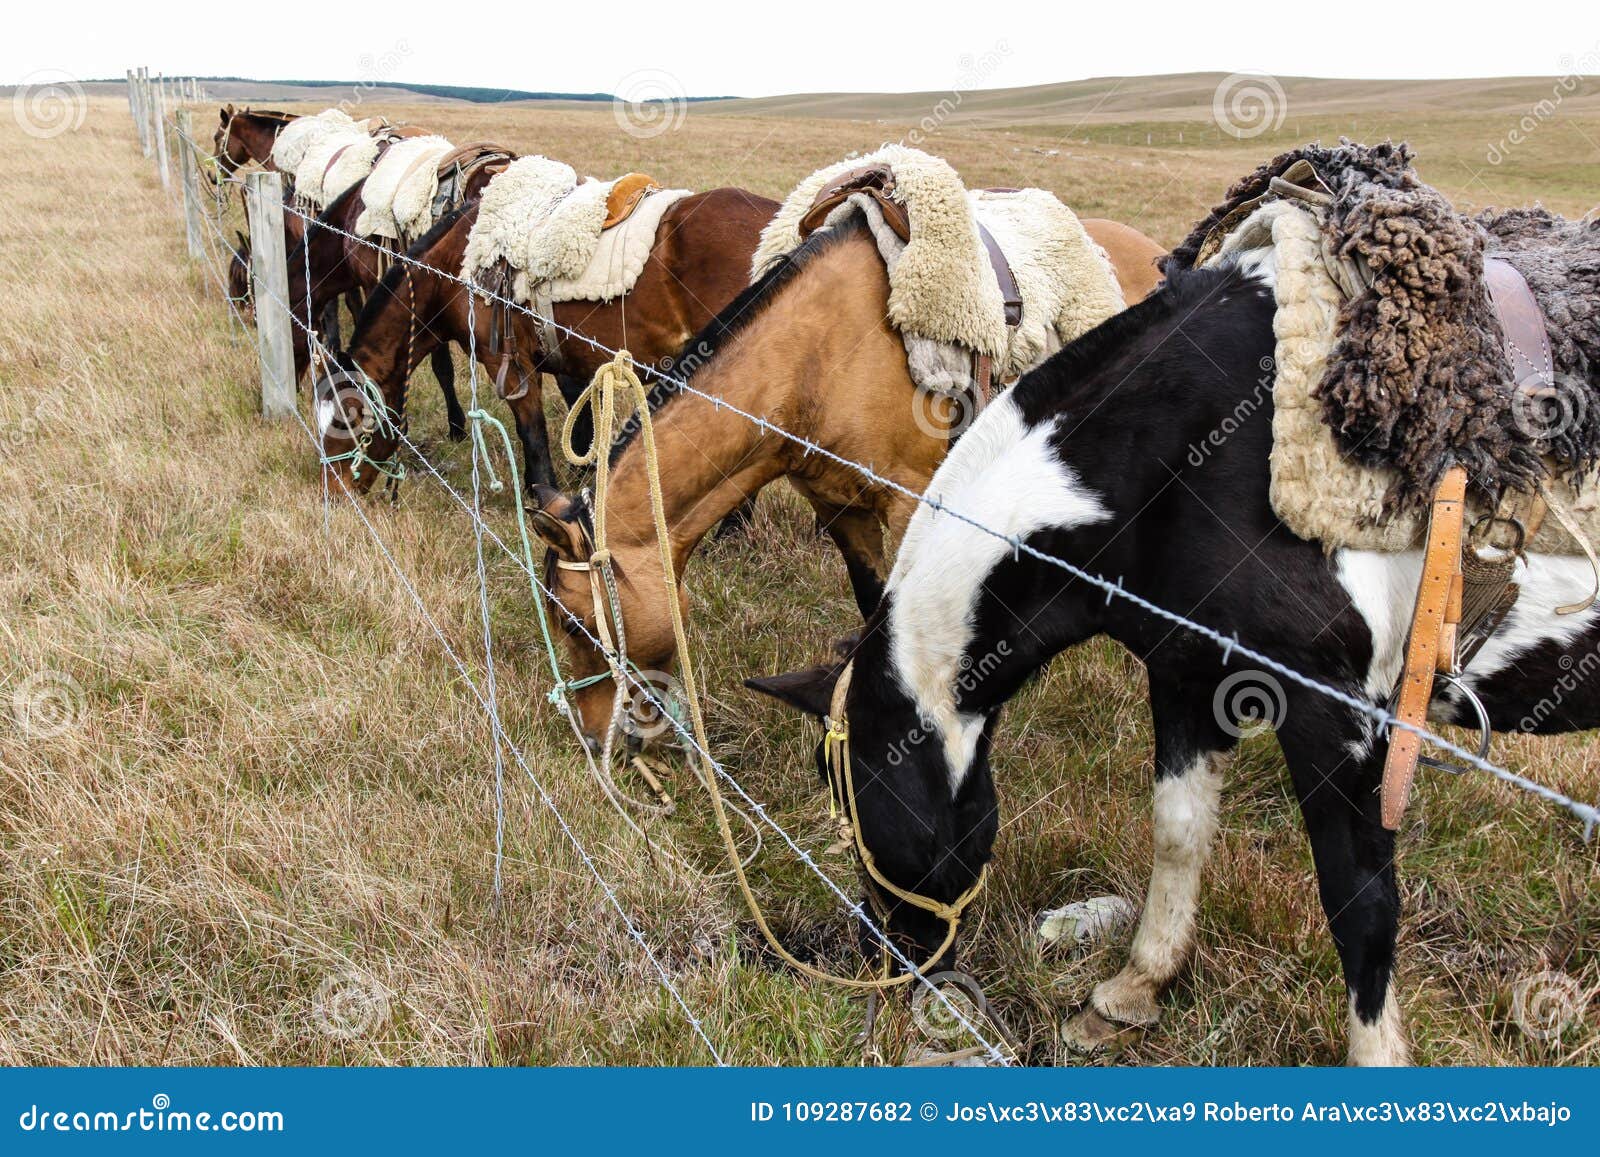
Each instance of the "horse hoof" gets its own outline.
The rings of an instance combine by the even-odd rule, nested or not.
[[[1117,1053],[1137,1042],[1144,1035],[1143,1026],[1119,1026],[1106,1019],[1089,1004],[1078,1013],[1063,1022],[1061,1031],[1062,1041],[1071,1052],[1086,1056]]]

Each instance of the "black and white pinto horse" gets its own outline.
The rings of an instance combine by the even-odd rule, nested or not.
[[[1168,286],[1063,350],[993,403],[955,446],[927,490],[949,508],[1217,630],[1323,683],[1382,706],[1399,679],[1421,556],[1325,550],[1283,528],[1268,502],[1271,396],[1259,380],[1274,351],[1271,254],[1254,253],[1238,264],[1177,274]],[[1224,686],[1248,664],[1214,645],[926,504],[912,519],[884,594],[855,649],[846,709],[863,841],[891,881],[945,902],[971,886],[990,856],[999,821],[989,759],[1001,706],[1058,651],[1102,633],[1120,641],[1146,664],[1154,732],[1154,863],[1148,895],[1125,968],[1099,985],[1064,1030],[1069,1044],[1089,1050],[1158,1019],[1157,997],[1175,977],[1191,949],[1201,873],[1216,831],[1219,794],[1242,721]],[[1392,985],[1398,916],[1394,835],[1381,826],[1378,789],[1386,747],[1371,718],[1323,694],[1284,680],[1274,724],[1311,841],[1323,907],[1340,955],[1349,996],[1349,1058],[1353,1064],[1405,1064],[1409,1051]],[[1584,560],[1532,555],[1520,569],[1521,601],[1466,672],[1497,730],[1556,732],[1600,726],[1600,685],[1555,691],[1576,656],[1600,646],[1600,611],[1558,616],[1553,608],[1584,598],[1593,582]],[[840,664],[751,681],[749,685],[819,716],[827,711]],[[884,895],[895,932],[930,954],[942,942],[942,923]],[[1473,723],[1457,692],[1440,692],[1431,713],[1437,721]]]

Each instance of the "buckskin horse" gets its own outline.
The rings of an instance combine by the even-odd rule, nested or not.
[[[914,495],[921,493],[948,450],[957,408],[934,406],[908,375],[906,346],[888,321],[889,280],[876,242],[858,218],[814,234],[733,302],[687,347],[674,370],[696,393],[661,382],[651,390],[666,518],[678,576],[702,537],[717,521],[773,480],[787,476],[842,554],[862,616],[870,615],[881,595],[886,565],[885,534],[898,538],[917,505],[915,499],[762,428],[699,394],[724,401],[853,462],[871,463],[877,474]],[[638,439],[620,441],[613,451],[607,515],[630,661],[643,670],[670,670],[675,644],[651,519],[649,481]],[[584,498],[541,489],[533,523],[555,558],[580,567],[591,556],[591,513]],[[1159,245],[1121,223],[1085,218],[1084,227],[1111,257],[1126,299],[1138,300],[1154,286]],[[614,696],[604,655],[572,631],[564,644],[574,674],[598,679],[572,695],[585,735],[596,744],[611,724]],[[595,610],[587,574],[549,564],[545,581],[555,598],[595,632]]]
[[[503,383],[524,452],[526,486],[548,486],[555,482],[538,375],[554,374],[569,405],[610,354],[595,346],[629,349],[643,362],[670,362],[689,338],[744,287],[759,233],[777,208],[775,202],[742,189],[726,187],[688,196],[670,206],[661,217],[652,251],[631,291],[609,302],[571,301],[554,305],[554,322],[583,338],[559,331],[554,348],[546,348],[534,319],[520,310],[508,310],[479,295],[469,308],[467,291],[457,277],[479,206],[475,201],[445,216],[388,271],[363,310],[347,350],[336,359],[345,371],[362,371],[379,387],[389,419],[404,429],[407,378],[420,360],[446,342],[475,343],[478,361],[491,379]],[[352,432],[373,424],[366,457],[379,462],[395,455],[399,441],[383,422],[373,423],[366,399],[325,377],[317,386],[317,412],[325,454],[332,456],[354,449]],[[360,491],[372,485],[374,470],[353,477],[348,461],[330,467]],[[582,426],[575,428],[575,443],[585,447],[589,437]]]
[[[1387,744],[1372,716],[1290,680],[1279,682],[1204,639],[1014,546],[1010,540],[1117,581],[1125,591],[1182,614],[1375,708],[1386,704],[1401,668],[1421,564],[1419,553],[1329,552],[1285,529],[1268,501],[1273,402],[1258,380],[1274,351],[1271,261],[1244,261],[1175,274],[1161,290],[1058,353],[985,411],[945,460],[928,488],[946,508],[998,532],[1001,538],[925,506],[912,518],[884,595],[849,659],[747,684],[846,729],[861,841],[889,880],[918,894],[950,902],[971,886],[990,857],[999,819],[990,762],[1002,706],[1059,651],[1102,633],[1120,642],[1146,664],[1154,732],[1154,867],[1127,966],[1097,987],[1063,1031],[1069,1043],[1091,1051],[1158,1021],[1158,996],[1183,966],[1192,945],[1200,877],[1214,837],[1224,769],[1252,709],[1240,678],[1273,697],[1266,721],[1275,728],[1310,839],[1322,904],[1341,960],[1349,999],[1349,1059],[1356,1064],[1405,1064],[1409,1052],[1392,983],[1399,907],[1394,834],[1381,823],[1379,789]],[[1496,730],[1561,732],[1600,726],[1600,688],[1591,683],[1551,697],[1575,659],[1600,647],[1600,612],[1554,613],[1593,585],[1585,559],[1533,554],[1520,569],[1521,600],[1464,672]],[[928,955],[944,940],[942,922],[887,895],[893,929]],[[1470,726],[1476,720],[1457,691],[1434,696],[1433,719]]]

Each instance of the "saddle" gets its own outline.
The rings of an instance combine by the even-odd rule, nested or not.
[[[524,382],[515,393],[507,393],[507,379],[514,349],[512,308],[508,302],[512,295],[515,273],[503,259],[489,275],[503,301],[491,313],[489,343],[490,352],[504,355],[494,378],[497,393],[505,402],[520,400],[531,388],[531,382]],[[647,197],[661,190],[662,186],[646,174],[636,172],[625,175],[614,181],[607,195],[601,233],[612,229],[628,221]],[[560,333],[546,318],[534,331],[539,351],[551,364],[559,361]]]
[[[432,219],[437,222],[464,202],[470,179],[492,165],[502,168],[516,158],[515,154],[497,145],[483,142],[461,145],[445,155],[437,164],[438,186],[431,208]]]
[[[834,209],[854,195],[867,195],[878,207],[885,223],[903,242],[910,243],[912,231],[906,206],[893,198],[897,180],[888,164],[868,164],[845,172],[819,190],[797,227],[799,235],[804,240],[821,227]],[[1020,324],[1022,316],[1021,294],[1009,262],[997,241],[981,222],[977,222],[978,230],[1004,303],[1005,324],[1013,329]],[[974,358],[974,375],[979,409],[990,400],[993,371],[991,358],[978,353]],[[995,189],[989,191],[1004,192],[1016,190]]]
[[[1453,465],[1439,482],[1432,499],[1422,575],[1412,619],[1401,682],[1390,710],[1397,719],[1415,728],[1424,726],[1437,677],[1456,682],[1477,651],[1487,642],[1516,602],[1519,586],[1511,581],[1517,556],[1538,531],[1548,506],[1538,493],[1510,494],[1495,512],[1464,533],[1467,470]],[[1484,262],[1484,279],[1517,380],[1510,388],[1536,400],[1553,392],[1554,364],[1543,313],[1523,276],[1506,261],[1488,256]],[[1381,789],[1381,821],[1390,831],[1399,829],[1419,762],[1453,771],[1450,766],[1421,756],[1422,737],[1414,731],[1396,727],[1389,740]],[[1487,754],[1490,727],[1481,706],[1477,711],[1484,730],[1480,757]],[[1559,608],[1557,613],[1575,613],[1594,601]],[[1511,537],[1493,537],[1502,527]]]
[[[629,219],[645,197],[660,190],[662,186],[646,174],[634,172],[619,178],[614,182],[606,201],[606,215],[602,225],[602,232],[613,228]]]

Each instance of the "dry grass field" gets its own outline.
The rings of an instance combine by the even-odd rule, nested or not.
[[[93,98],[83,127],[45,140],[0,123],[0,1060],[3,1064],[703,1064],[711,1059],[533,784],[513,765],[506,776],[504,896],[494,903],[494,748],[485,718],[366,528],[341,497],[326,508],[303,430],[259,419],[253,336],[238,332],[202,267],[186,261],[179,219],[137,146],[121,99]],[[1600,851],[1569,818],[1486,777],[1424,773],[1403,840],[1400,988],[1418,1061],[1435,1064],[1600,1062]],[[1150,731],[1139,664],[1102,642],[1065,655],[1006,712],[994,758],[1004,817],[996,867],[968,932],[965,958],[1036,1063],[1062,1063],[1054,1029],[1125,952],[1126,937],[1084,953],[1039,949],[1034,926],[1042,909],[1109,892],[1139,901],[1150,862]],[[740,1064],[856,1064],[860,1001],[773,967],[757,946],[691,775],[677,768],[678,814],[651,828],[689,867],[665,864],[610,811],[545,698],[548,676],[525,580],[501,558],[489,568],[496,659],[507,730],[724,1058]],[[1047,186],[1084,214],[1116,217],[1172,244],[1235,177],[1300,136],[1408,137],[1420,148],[1423,173],[1468,208],[1533,201],[1580,215],[1600,200],[1600,114],[1555,115],[1495,165],[1485,155],[1514,125],[1506,113],[1426,108],[1307,114],[1250,141],[1139,111],[1121,123],[948,126],[926,139],[974,184]],[[1345,997],[1298,814],[1270,735],[1247,742],[1226,791],[1223,835],[1203,895],[1198,956],[1166,1002],[1163,1023],[1119,1059],[1136,1064],[1334,1064],[1343,1058]],[[818,857],[835,835],[809,761],[815,733],[739,680],[807,662],[855,617],[842,567],[794,496],[775,486],[749,542],[708,545],[690,570],[694,633],[716,755]],[[776,197],[818,165],[903,135],[909,124],[689,109],[680,128],[643,141],[620,131],[610,111],[423,103],[381,109],[463,140],[491,139],[601,175],[640,168],[673,185],[739,184]],[[365,513],[476,680],[484,668],[471,526],[442,491],[419,477]],[[754,876],[780,931],[794,943],[846,960],[847,918],[815,879],[771,839]],[[1500,761],[1582,799],[1600,793],[1596,737],[1499,740]],[[1572,977],[1586,1001],[1563,1035],[1530,1036],[1513,1017],[1513,987],[1549,970]],[[412,426],[427,453],[464,484],[468,451],[446,440],[437,391],[418,382]],[[890,1061],[925,1045],[922,1030],[898,1007],[882,1029]],[[822,864],[850,887],[851,865],[838,855]],[[497,500],[490,521],[509,531],[510,506]]]

